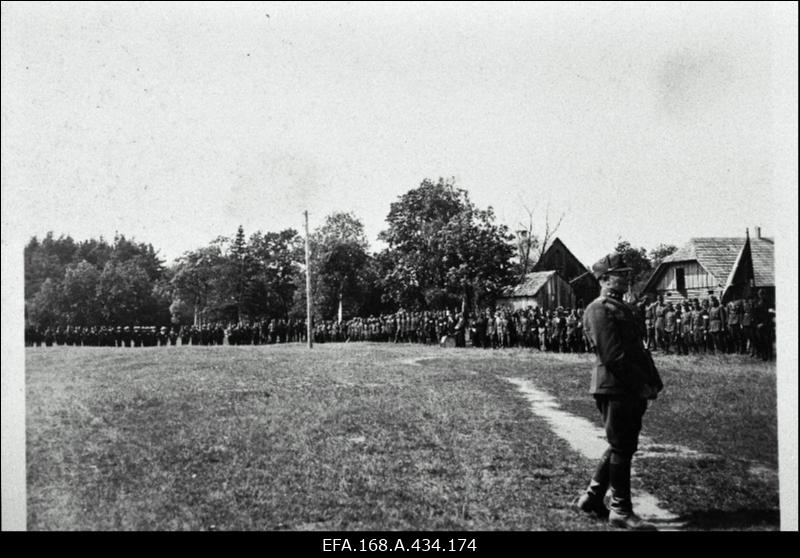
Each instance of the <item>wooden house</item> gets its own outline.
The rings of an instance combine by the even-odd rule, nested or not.
[[[661,262],[650,277],[642,292],[650,296],[663,295],[665,299],[675,301],[687,298],[706,298],[714,295],[723,302],[748,295],[754,289],[764,289],[770,302],[774,303],[775,284],[774,273],[774,243],[772,238],[761,237],[760,228],[756,228],[756,237],[719,237],[693,238],[684,246]]]
[[[567,308],[575,305],[576,301],[574,292],[569,282],[564,279],[558,272],[554,271],[542,271],[529,273],[519,285],[507,288],[502,297],[498,298],[496,303],[497,307],[513,311],[530,307],[538,307],[544,310],[553,310],[560,306]]]
[[[533,272],[550,271],[556,270],[571,285],[575,298],[575,304],[579,306],[584,307],[598,296],[600,291],[599,282],[584,264],[578,260],[560,239],[555,238],[533,268]]]

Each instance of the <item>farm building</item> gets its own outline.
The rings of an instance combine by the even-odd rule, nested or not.
[[[569,281],[576,299],[576,306],[583,308],[600,295],[600,284],[591,271],[587,271]]]
[[[599,283],[592,273],[578,260],[560,239],[556,237],[533,268],[533,272],[550,271],[557,271],[571,285],[575,298],[576,304],[583,307],[593,300],[599,295],[600,289]]]
[[[524,309],[528,307],[538,307],[544,310],[553,310],[560,306],[567,308],[575,305],[575,296],[571,286],[557,271],[540,271],[528,273],[519,285],[506,289],[504,295],[497,300],[497,307],[512,310]]]
[[[756,237],[725,237],[693,238],[684,246],[661,262],[649,279],[642,292],[651,296],[664,295],[665,299],[674,301],[686,298],[703,298],[715,296],[724,302],[747,295],[753,288],[764,289],[770,302],[774,303],[775,288],[774,269],[774,244],[773,239],[760,236],[760,228],[756,228]]]

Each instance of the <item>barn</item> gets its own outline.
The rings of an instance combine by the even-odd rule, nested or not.
[[[754,237],[713,237],[693,238],[684,246],[661,262],[648,280],[642,292],[650,296],[663,295],[666,300],[676,301],[685,298],[706,298],[713,295],[724,302],[747,295],[753,288],[765,290],[768,300],[774,304],[775,289],[774,268],[774,242],[772,238],[762,237],[758,226]]]
[[[558,271],[561,277],[565,279],[571,286],[577,305],[583,307],[598,296],[600,291],[599,282],[583,263],[575,256],[559,238],[555,238],[533,268],[533,272],[552,271]]]
[[[497,307],[513,311],[530,307],[538,307],[544,310],[553,310],[560,306],[567,308],[575,305],[576,299],[571,286],[556,270],[532,272],[527,274],[522,282],[516,286],[507,288],[503,296],[498,299],[496,303]]]

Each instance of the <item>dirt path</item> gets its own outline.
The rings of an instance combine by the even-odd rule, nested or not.
[[[530,403],[533,413],[545,419],[557,435],[569,443],[572,448],[590,460],[598,460],[607,447],[604,431],[586,419],[572,414],[561,409],[557,401],[547,393],[539,389],[529,381],[515,378],[505,378],[519,389]],[[655,496],[643,490],[632,489],[632,495],[635,509],[640,516],[656,524],[660,530],[678,530],[684,527],[675,514],[666,509]],[[648,457],[667,457],[676,455],[676,452],[683,456],[703,455],[679,446],[655,446],[649,439],[643,438],[640,441],[642,453],[646,453]],[[634,469],[633,473],[634,479],[637,475]]]

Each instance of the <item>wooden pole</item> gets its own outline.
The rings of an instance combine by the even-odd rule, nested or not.
[[[309,349],[313,348],[312,321],[312,297],[311,290],[310,267],[309,233],[308,226],[308,211],[304,211],[305,221],[305,253],[306,275],[307,321],[307,344]]]

